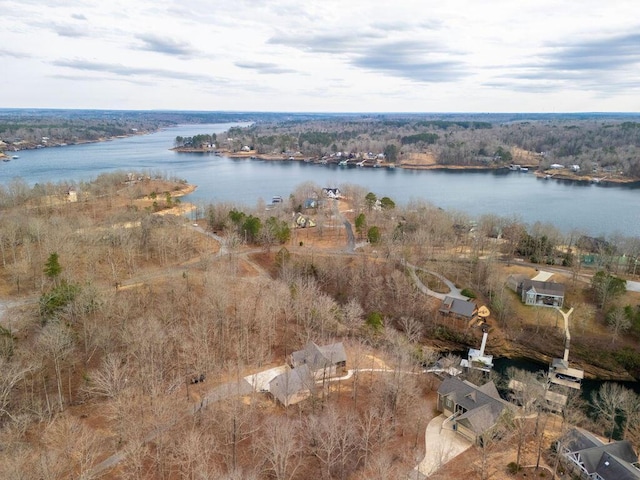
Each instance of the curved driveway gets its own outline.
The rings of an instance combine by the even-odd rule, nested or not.
[[[468,297],[461,294],[461,290],[454,285],[451,281],[436,272],[424,269],[411,264],[403,260],[403,263],[407,268],[412,279],[420,291],[427,295],[443,300],[447,296],[464,300],[468,300]],[[418,270],[427,273],[436,277],[446,284],[450,291],[445,294],[433,291],[423,284],[415,272]]]

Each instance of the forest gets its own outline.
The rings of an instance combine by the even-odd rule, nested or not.
[[[525,356],[542,361],[562,353],[564,338],[554,309],[527,307],[505,286],[509,275],[553,267],[567,289],[566,306],[574,307],[571,359],[593,378],[628,381],[640,377],[640,296],[624,290],[626,280],[638,280],[639,239],[621,238],[594,239],[576,232],[564,236],[550,225],[525,226],[497,216],[484,216],[476,222],[421,202],[402,207],[356,185],[340,185],[341,199],[327,199],[318,185],[302,184],[282,203],[270,208],[221,203],[197,207],[180,201],[190,187],[182,180],[144,172],[101,174],[95,181],[31,185],[15,179],[0,188],[0,443],[0,477],[8,479],[68,478],[225,479],[384,479],[405,477],[425,455],[424,432],[436,412],[436,391],[442,379],[423,371],[439,358],[458,364],[457,352],[479,345],[483,332],[475,326],[445,317],[439,311],[441,301],[424,294],[406,268],[410,264],[420,267],[419,280],[434,291],[446,291],[435,272],[451,280],[477,304],[490,308],[488,349],[496,356]],[[631,390],[609,382],[593,397],[590,411],[575,394],[562,415],[538,408],[525,417],[507,417],[486,441],[440,477],[504,478],[510,464],[533,464],[539,451],[549,470],[560,468],[550,447],[553,436],[575,424],[639,444],[640,430],[637,395]],[[313,384],[308,399],[287,407],[245,381],[253,375],[280,366],[311,341],[321,346],[341,342],[347,354],[347,377]],[[314,218],[314,228],[299,228],[290,221],[294,213]],[[538,386],[540,378],[513,371],[510,376]],[[345,221],[354,226],[356,249],[350,252]],[[469,381],[484,380],[470,371]],[[502,390],[507,380],[495,377]]]
[[[402,119],[381,117],[315,119],[307,121],[257,122],[248,127],[230,129],[227,136],[233,140],[228,147],[238,150],[240,145],[247,145],[260,154],[300,152],[305,156],[322,157],[341,152],[358,156],[368,152],[385,153],[388,161],[409,164],[412,154],[430,154],[437,165],[494,168],[503,168],[515,163],[546,171],[551,165],[575,166],[573,170],[585,173],[612,173],[636,180],[640,179],[640,123],[637,118],[625,119],[585,118],[556,118],[502,122],[492,121],[490,117],[482,121],[466,120],[425,120],[415,116]]]

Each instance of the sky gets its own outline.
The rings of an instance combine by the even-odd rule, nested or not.
[[[640,112],[640,6],[636,0],[385,0],[224,0],[46,0],[0,0],[0,107],[23,108],[168,109],[173,110],[311,112]]]

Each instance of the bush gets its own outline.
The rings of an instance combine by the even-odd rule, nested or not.
[[[80,292],[80,287],[77,285],[64,282],[49,292],[45,293],[40,297],[39,306],[43,324],[46,323],[47,319],[63,308],[74,300]]]
[[[461,294],[469,298],[474,299],[476,298],[476,296],[474,292],[466,288],[465,288],[461,290]]]
[[[507,466],[507,470],[511,475],[515,475],[516,474],[520,471],[521,467],[515,462],[510,462]]]
[[[383,317],[381,313],[377,311],[374,311],[367,316],[366,323],[371,328],[376,331],[380,331],[383,327]]]

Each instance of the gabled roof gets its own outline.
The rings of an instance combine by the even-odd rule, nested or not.
[[[595,471],[599,476],[606,480],[636,480],[640,479],[640,470],[633,466],[630,461],[625,461],[607,452],[605,452],[601,457],[598,465]]]
[[[481,434],[493,426],[497,421],[503,411],[509,404],[505,401],[501,399],[493,382],[489,382],[481,387],[476,386],[469,382],[461,380],[455,377],[444,379],[437,392],[442,396],[448,397],[457,405],[465,409],[465,413],[457,417],[457,421],[473,431],[477,434]]]
[[[442,303],[439,311],[442,313],[451,313],[465,317],[472,318],[477,308],[474,302],[470,301],[466,301],[461,299],[448,296],[446,296]]]
[[[346,353],[341,342],[325,346],[319,347],[316,343],[309,341],[303,350],[292,352],[293,366],[304,365],[308,365],[312,371],[323,369],[342,362],[346,362]]]
[[[588,474],[598,473],[604,480],[640,480],[640,471],[632,465],[638,461],[638,456],[634,451],[632,445],[626,440],[605,444],[592,434],[582,429],[574,428],[567,433],[564,438],[566,443],[564,447],[574,458],[578,458],[586,470]]]
[[[287,371],[273,378],[269,383],[269,390],[273,396],[286,406],[288,403],[288,398],[292,395],[304,390],[310,390],[314,385],[313,377],[309,368],[306,364]]]
[[[544,295],[557,296],[564,296],[565,290],[564,284],[552,282],[547,282],[532,280],[523,280],[523,291],[528,291],[532,290],[538,294]]]
[[[621,441],[594,447],[572,453],[578,453],[585,467],[589,473],[593,473],[601,463],[604,456],[611,457],[615,457],[617,462],[623,461],[629,463],[637,462],[638,458],[629,441]],[[618,480],[622,477],[608,477],[612,479]],[[638,471],[638,476],[633,478],[640,478],[640,471]]]

